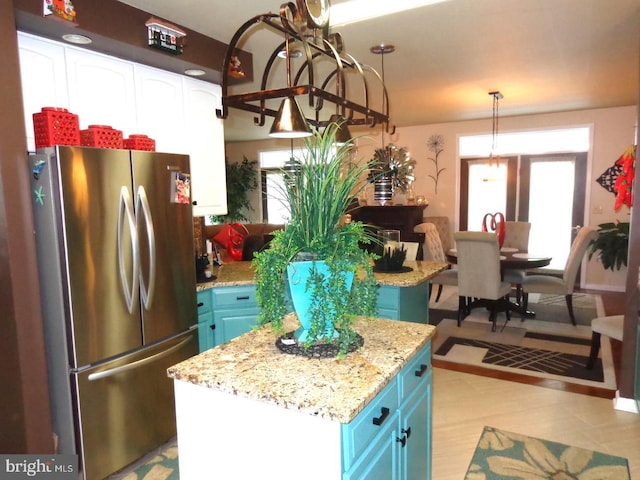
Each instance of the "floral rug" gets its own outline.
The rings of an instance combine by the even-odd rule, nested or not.
[[[141,460],[139,466],[136,466],[133,470],[121,476],[112,477],[108,480],[122,479],[123,480],[179,480],[178,455],[178,448],[176,443],[173,441],[158,450],[157,452]]]
[[[625,458],[514,433],[508,432],[485,426],[464,480],[496,480],[591,479],[630,480],[628,460]]]

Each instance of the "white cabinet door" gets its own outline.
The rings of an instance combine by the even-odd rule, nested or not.
[[[137,133],[136,104],[134,82],[134,64],[108,56],[81,50],[65,48],[70,106],[71,111],[79,115],[80,129],[86,129],[88,125],[108,125],[118,130],[122,130],[125,138],[132,133]]]
[[[156,140],[156,150],[161,152],[178,153],[189,153],[188,144],[185,140],[183,91],[182,76],[146,66],[135,65],[135,86],[138,133],[146,135]]]
[[[193,216],[218,215],[227,214],[226,184],[224,154],[224,136],[222,120],[216,117],[215,110],[221,106],[221,87],[216,85],[183,77],[186,133],[184,138],[188,140],[191,163]]]
[[[27,144],[30,151],[35,151],[33,121],[32,114],[40,112],[42,107],[48,107],[69,108],[69,101],[67,93],[67,87],[64,49],[61,45],[19,32],[18,37],[20,67],[25,118],[24,118],[27,137]]]

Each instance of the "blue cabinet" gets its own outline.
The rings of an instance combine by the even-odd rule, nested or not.
[[[378,291],[377,304],[377,317],[395,320],[400,320],[418,323],[429,324],[428,306],[429,300],[429,286],[430,282],[426,281],[414,286],[400,286],[381,285]]]
[[[205,290],[197,292],[198,320],[198,327],[199,349],[200,353],[213,347],[216,345],[215,338],[215,332],[216,326],[214,320],[212,305],[212,299],[211,290]]]
[[[256,298],[256,290],[254,285],[245,285],[247,286],[219,287],[211,289],[212,297],[213,315],[216,326],[216,346],[224,343],[238,336],[248,332],[256,326],[259,309]]]
[[[430,360],[431,351],[429,342],[418,354],[369,404],[353,421],[342,426],[342,446],[343,480],[426,480],[431,478],[431,391],[432,377]]]

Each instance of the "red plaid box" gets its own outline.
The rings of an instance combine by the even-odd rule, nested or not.
[[[87,129],[80,131],[80,144],[83,146],[88,146],[102,148],[108,148],[119,149],[123,148],[123,136],[122,131],[114,129],[110,126],[100,125],[89,125]]]
[[[79,121],[77,115],[69,112],[66,108],[48,107],[43,107],[41,111],[32,115],[33,119],[35,142],[36,149],[56,145],[80,145]]]

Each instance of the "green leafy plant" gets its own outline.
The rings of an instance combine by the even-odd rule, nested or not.
[[[233,163],[226,159],[225,164],[228,214],[222,216],[212,215],[210,220],[214,223],[233,222],[245,222],[248,220],[243,212],[248,211],[254,211],[247,194],[258,187],[258,173],[256,167],[259,162],[248,160],[244,155],[242,161]]]
[[[335,147],[334,140],[339,125],[331,124],[307,140],[304,158],[295,160],[292,167],[282,171],[285,177],[283,193],[290,218],[284,230],[277,231],[267,249],[256,254],[253,263],[255,269],[257,300],[261,308],[259,324],[271,323],[277,333],[284,334],[283,318],[287,312],[287,267],[300,253],[317,261],[324,260],[331,274],[327,277],[313,270],[305,290],[313,295],[310,310],[313,321],[305,346],[331,341],[337,343],[341,355],[346,353],[357,335],[352,326],[355,316],[374,316],[377,290],[371,262],[377,256],[361,248],[359,244],[368,244],[377,240],[361,222],[345,223],[344,219],[352,200],[366,185],[367,166],[357,166],[349,162],[353,142]],[[355,272],[353,284],[349,290],[340,272]],[[328,340],[325,334],[329,320],[337,333],[337,338]]]
[[[600,224],[597,237],[591,241],[588,248],[589,252],[588,258],[591,259],[596,254],[605,269],[618,270],[627,265],[628,255],[629,233],[630,222],[621,222],[617,221],[614,223],[612,222]]]

